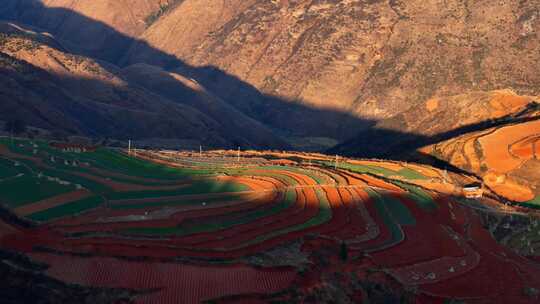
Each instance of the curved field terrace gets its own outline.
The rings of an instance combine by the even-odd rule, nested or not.
[[[350,303],[537,303],[540,299],[540,261],[530,249],[539,247],[535,214],[501,204],[491,198],[468,200],[460,196],[460,187],[474,178],[445,172],[423,165],[373,160],[352,160],[318,154],[263,152],[212,151],[203,153],[135,150],[130,151],[99,148],[95,151],[78,153],[59,150],[42,141],[0,139],[0,202],[12,217],[0,220],[0,242],[2,249],[23,253],[33,260],[48,265],[45,274],[61,281],[85,286],[133,290],[133,303],[266,303],[329,302]],[[492,228],[492,215],[528,220],[531,225],[519,232],[507,234],[504,242],[497,236],[502,228]],[[514,143],[511,153],[528,156],[537,139]]]

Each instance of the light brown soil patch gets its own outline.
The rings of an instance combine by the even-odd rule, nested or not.
[[[520,202],[527,202],[533,200],[535,197],[534,193],[530,189],[526,187],[513,182],[511,180],[507,180],[504,184],[490,186],[497,194],[513,201]]]
[[[427,177],[434,178],[439,178],[442,176],[441,175],[438,170],[431,168],[426,167],[414,164],[407,164],[406,168],[407,167],[413,170],[418,172],[423,175]]]
[[[460,187],[455,186],[454,184],[448,183],[433,182],[426,180],[415,180],[414,184],[418,185],[426,189],[429,189],[437,192],[446,194],[451,195],[462,195],[462,188]]]
[[[52,208],[58,206],[71,202],[86,198],[92,195],[92,193],[86,190],[82,189],[83,190],[78,190],[56,196],[46,199],[27,205],[17,208],[13,211],[20,216],[24,216]]]
[[[489,168],[499,172],[505,173],[517,168],[523,163],[523,160],[512,156],[509,151],[509,146],[525,137],[531,136],[540,133],[540,120],[509,126],[501,128],[490,134],[479,139],[480,143],[482,146],[486,164]]]
[[[520,96],[516,95],[512,92],[508,91],[499,91],[494,94],[494,97],[490,100],[490,104],[493,110],[492,114],[494,118],[503,116],[515,113],[522,109],[532,101],[529,97]]]
[[[431,99],[426,102],[426,109],[431,112],[435,110],[439,107],[439,101],[436,99]]]
[[[494,173],[490,172],[484,176],[484,180],[485,184],[495,191],[499,195],[511,200],[519,202],[524,202],[529,201],[535,198],[535,196],[531,189],[525,186],[518,183],[507,176]]]

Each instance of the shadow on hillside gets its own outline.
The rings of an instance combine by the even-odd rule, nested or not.
[[[39,0],[8,0],[0,11],[0,18],[12,20],[41,28],[54,34],[62,33],[57,37],[68,45],[75,46],[69,50],[73,53],[89,56],[125,67],[129,63],[124,56],[131,48],[148,54],[147,58],[152,58],[152,63],[168,71],[177,71],[181,74],[192,78],[216,96],[244,114],[266,125],[276,134],[282,137],[296,136],[303,137],[322,137],[333,138],[343,142],[348,140],[347,145],[334,147],[328,152],[361,157],[383,157],[395,159],[405,159],[418,148],[473,131],[481,130],[508,122],[507,120],[490,121],[462,127],[454,130],[433,136],[427,136],[377,128],[376,121],[358,118],[348,113],[334,110],[312,108],[296,100],[285,100],[275,96],[265,95],[246,82],[215,67],[196,67],[188,65],[176,57],[154,48],[145,42],[122,34],[106,24],[89,18],[67,9],[45,7]],[[197,108],[197,103],[189,102],[196,92],[186,86],[164,95],[171,101],[188,105]],[[84,33],[96,33],[107,35],[106,39],[111,41],[107,50],[91,49],[93,36],[85,36]],[[289,149],[294,148],[286,144],[263,146],[257,146],[232,140],[234,145],[240,145],[244,148],[274,148]],[[80,26],[68,32],[60,30],[67,19],[71,24],[76,23]],[[104,63],[103,67],[116,74],[120,73],[116,69]],[[146,89],[159,94],[159,88]],[[80,79],[80,81],[97,81],[88,79]],[[220,112],[210,115],[215,118]],[[170,82],[175,80],[169,74]],[[204,108],[198,108],[203,112],[208,110]],[[86,123],[96,125],[86,119]],[[129,84],[138,87],[139,84]]]
[[[355,138],[337,146],[330,150],[330,152],[348,154],[347,148],[354,147],[366,147],[363,151],[355,153],[348,153],[357,156],[374,156],[390,158],[393,157],[408,157],[411,153],[422,147],[455,138],[468,133],[481,131],[500,126],[510,124],[522,123],[539,119],[535,117],[526,116],[529,112],[536,111],[537,106],[533,105],[517,113],[496,119],[488,120],[462,126],[457,128],[431,136],[425,136],[408,133],[402,133],[398,135],[394,130],[371,128],[360,132]],[[385,147],[384,151],[379,147]]]

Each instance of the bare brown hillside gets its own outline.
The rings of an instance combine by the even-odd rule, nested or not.
[[[158,21],[140,37],[143,41],[194,66],[214,66],[252,85],[264,93],[318,108],[343,111],[365,119],[384,119],[394,116],[435,96],[457,95],[467,91],[487,91],[497,89],[510,88],[521,94],[537,95],[540,84],[539,67],[540,41],[537,36],[540,29],[540,19],[537,1],[388,1],[240,1],[225,4],[216,0],[185,0],[181,5]],[[250,104],[260,101],[240,99],[242,88],[224,87],[202,75],[201,80],[210,83],[216,93],[253,117],[259,117]],[[166,65],[167,61],[134,46],[128,54],[127,61]],[[280,117],[274,121],[275,127],[309,129],[309,118],[302,124],[290,124],[287,118]],[[355,132],[333,128],[333,136],[337,137]]]
[[[468,117],[469,103],[460,103],[444,112],[415,117],[425,112],[425,102],[429,100],[447,100],[449,96],[506,89],[510,89],[520,95],[539,95],[540,14],[538,1],[459,1],[411,0],[366,1],[360,0],[277,1],[249,0],[245,1],[191,0],[162,1],[154,0],[121,1],[7,0],[0,10],[0,18],[18,21],[53,34],[68,52],[103,59],[119,67],[139,66],[124,75],[155,93],[162,80],[144,83],[139,63],[157,66],[168,76],[175,75],[203,87],[206,93],[225,110],[225,102],[233,107],[224,117],[234,117],[241,112],[265,126],[301,147],[310,142],[328,143],[346,142],[334,150],[358,155],[357,147],[346,145],[352,140],[372,134],[382,126],[385,131],[408,141],[417,139],[419,135],[449,130],[453,127],[475,121],[474,113]],[[182,81],[168,81],[163,94],[182,94]],[[193,100],[183,100],[182,104],[193,104],[201,95],[196,93]],[[459,116],[460,124],[448,123]],[[216,118],[211,114],[201,107],[200,112]],[[146,22],[149,16],[153,16],[151,23]]]
[[[154,138],[177,139],[179,147],[200,145],[237,147],[237,145],[259,147],[273,147],[285,144],[263,126],[254,121],[242,118],[242,114],[228,108],[220,110],[225,115],[230,112],[240,116],[234,120],[242,123],[235,125],[215,115],[216,119],[202,112],[212,113],[212,102],[218,102],[210,95],[201,95],[197,102],[183,102],[184,98],[197,95],[203,88],[187,87],[179,82],[178,86],[184,86],[185,96],[178,96],[174,100],[167,99],[167,94],[154,93],[130,81],[123,71],[113,65],[91,59],[87,57],[67,53],[54,47],[54,37],[42,35],[19,27],[3,24],[6,33],[0,33],[0,65],[2,82],[0,84],[0,120],[7,120],[17,117],[36,127],[100,137],[131,138],[145,139]]]
[[[115,61],[122,56],[131,43],[130,37],[136,37],[142,34],[146,28],[145,18],[159,10],[161,4],[166,4],[169,0],[100,0],[90,1],[56,0],[4,0],[0,12],[0,19],[15,20],[19,22],[37,27],[52,34],[71,50],[87,55],[93,56],[110,61]]]

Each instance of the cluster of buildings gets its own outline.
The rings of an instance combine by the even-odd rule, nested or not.
[[[53,143],[48,144],[53,148],[55,148],[63,151],[64,152],[81,153],[88,152],[92,152],[96,151],[97,147],[98,146],[93,146],[81,144],[71,143],[51,142]]]

